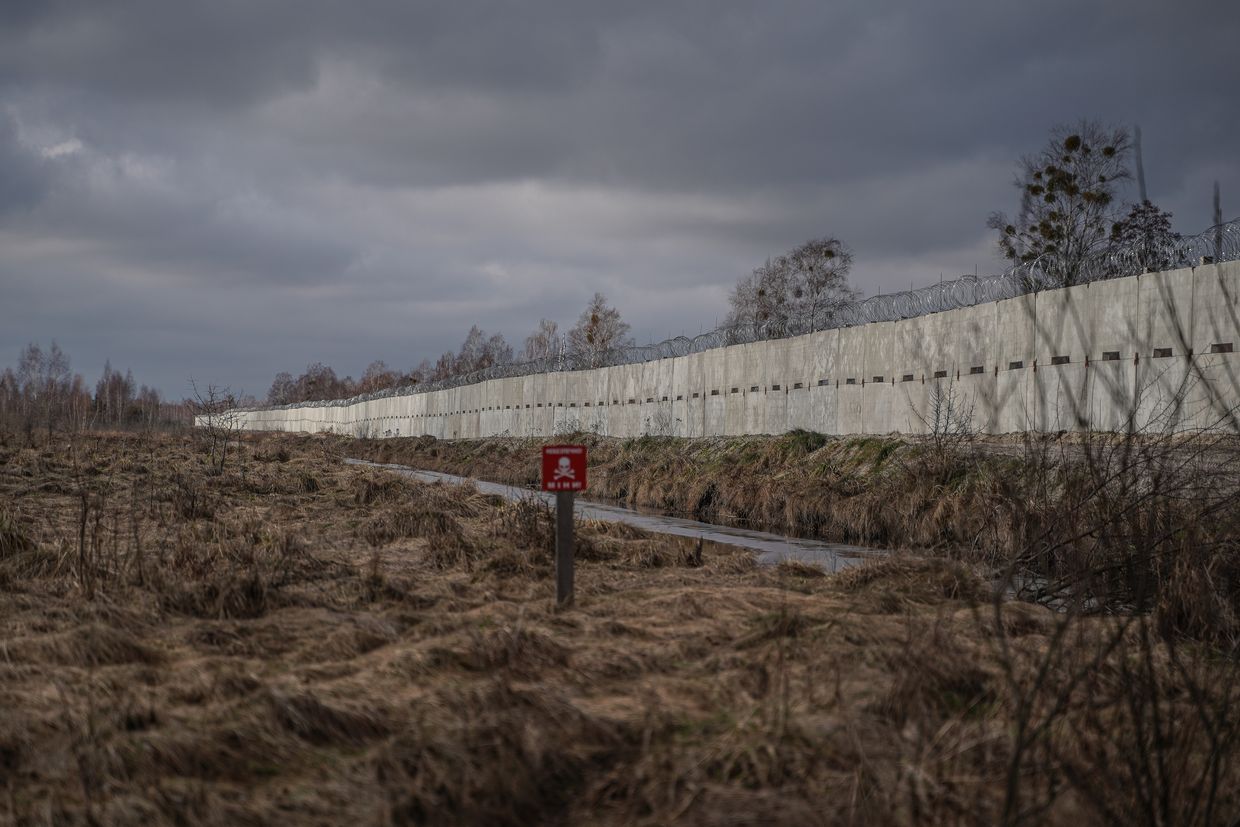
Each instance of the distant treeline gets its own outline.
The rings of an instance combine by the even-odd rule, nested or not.
[[[596,293],[588,303],[575,325],[565,335],[560,333],[556,322],[543,318],[536,330],[527,337],[519,358],[502,334],[489,335],[476,325],[471,328],[459,350],[445,352],[433,364],[427,359],[408,371],[393,370],[382,360],[373,361],[367,368],[359,381],[349,376],[340,379],[331,367],[318,362],[309,365],[304,373],[296,377],[286,372],[278,373],[267,394],[267,404],[276,405],[338,399],[462,375],[497,365],[511,363],[517,358],[526,361],[568,354],[594,362],[612,348],[632,344],[628,326],[602,294]]]
[[[37,431],[81,430],[95,428],[134,428],[151,429],[183,426],[192,422],[192,403],[188,400],[173,402],[163,400],[158,390],[136,383],[131,370],[121,374],[106,361],[102,375],[92,391],[81,375],[72,372],[69,356],[53,341],[48,350],[32,342],[22,350],[16,368],[6,367],[0,375],[0,428],[32,435]]]

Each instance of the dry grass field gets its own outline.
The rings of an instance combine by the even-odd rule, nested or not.
[[[428,485],[340,462],[342,441],[308,437],[250,438],[214,473],[197,441],[187,436],[78,435],[34,446],[0,436],[0,824],[981,824],[1232,824],[1240,815],[1235,660],[1216,643],[1169,633],[1143,613],[1083,615],[994,596],[986,570],[948,559],[896,555],[832,577],[802,565],[759,569],[743,550],[695,545],[606,524],[579,524],[577,602],[563,611],[553,607],[550,515],[536,503],[502,503],[471,488]]]
[[[1212,641],[1230,651],[1240,643],[1240,439],[1217,434],[1060,434],[946,438],[938,441],[887,436],[830,437],[804,431],[776,436],[720,437],[696,440],[665,438],[614,439],[581,433],[568,438],[590,445],[590,495],[714,523],[745,526],[831,541],[941,555],[1023,583],[1022,596],[1057,605],[1075,601],[1090,609],[1126,613],[1134,609],[1155,613],[1166,631]],[[445,441],[424,438],[341,441],[352,456],[522,485],[536,485],[541,441],[532,439]]]

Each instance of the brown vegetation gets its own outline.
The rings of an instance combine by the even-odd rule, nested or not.
[[[0,823],[393,823],[1227,824],[1239,816],[1235,662],[1218,649],[1184,642],[1139,615],[1099,618],[991,598],[991,585],[964,562],[901,556],[829,577],[792,565],[760,570],[743,550],[695,545],[610,524],[581,524],[576,606],[554,609],[549,512],[538,502],[502,503],[471,488],[420,484],[380,471],[343,466],[336,440],[286,436],[246,440],[216,474],[202,447],[168,436],[85,436],[33,447],[0,437],[0,808]]]
[[[58,430],[75,431],[96,427],[150,430],[185,427],[191,420],[189,402],[176,403],[162,400],[158,391],[145,385],[138,387],[131,372],[119,373],[106,360],[93,397],[82,375],[71,372],[69,356],[53,341],[46,352],[39,344],[30,343],[20,352],[16,371],[6,367],[0,373],[0,429],[23,433],[29,442],[37,429],[48,436]]]
[[[590,496],[703,520],[876,547],[942,554],[983,566],[1001,578],[1013,578],[1024,595],[1059,605],[1071,599],[1118,611],[1159,609],[1161,619],[1180,631],[1235,646],[1240,636],[1240,442],[1231,437],[1203,436],[1028,435],[1014,439],[913,440],[896,437],[828,437],[806,431],[774,437],[739,437],[692,440],[651,437],[621,440],[582,435],[572,437],[590,445]],[[350,455],[522,485],[536,485],[542,439],[502,439],[451,442],[425,438],[341,442]]]

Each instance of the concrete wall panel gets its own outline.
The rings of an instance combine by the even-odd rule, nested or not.
[[[582,430],[621,436],[655,433],[694,436],[770,433],[802,428],[829,433],[919,433],[933,427],[933,413],[950,406],[957,418],[968,410],[974,428],[993,433],[1042,430],[1240,428],[1235,415],[1240,402],[1240,262],[1232,262],[1100,282],[899,321],[817,332],[794,338],[737,345],[639,364],[498,379],[444,390],[239,413],[245,429],[354,435],[474,438],[496,435],[543,436]]]

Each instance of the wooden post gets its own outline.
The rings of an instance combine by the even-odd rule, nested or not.
[[[574,591],[574,540],[573,536],[574,524],[574,493],[570,491],[557,491],[556,496],[556,527],[555,550],[556,598],[558,606],[567,606],[572,604]]]

